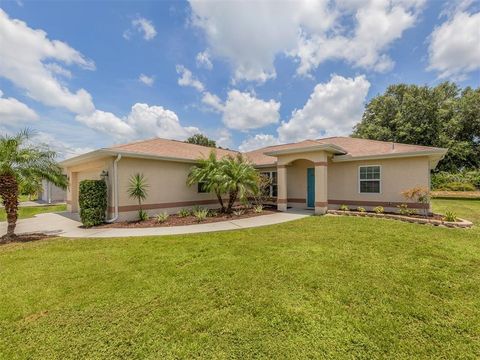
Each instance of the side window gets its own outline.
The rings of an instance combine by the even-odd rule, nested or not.
[[[263,189],[265,195],[271,197],[276,197],[277,195],[277,173],[278,172],[275,171],[271,172],[261,172],[260,175],[268,179],[270,184]]]
[[[381,189],[381,171],[380,166],[359,166],[359,189],[360,193],[380,193]]]

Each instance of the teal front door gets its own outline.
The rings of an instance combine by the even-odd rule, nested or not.
[[[315,205],[315,175],[314,168],[307,168],[307,206],[310,207],[314,207]]]

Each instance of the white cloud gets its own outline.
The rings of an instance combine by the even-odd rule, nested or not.
[[[178,84],[181,86],[190,86],[194,88],[198,91],[200,92],[204,91],[204,85],[197,79],[193,76],[191,71],[181,65],[177,65],[176,70],[180,77],[178,80]]]
[[[274,62],[277,55],[287,53],[299,62],[298,73],[307,74],[328,59],[338,59],[347,61],[355,66],[383,72],[392,68],[394,64],[386,52],[391,44],[402,36],[404,31],[413,26],[425,0],[371,0],[367,1],[345,0],[333,4],[327,0],[305,0],[293,2],[256,1],[234,2],[207,2],[200,0],[190,0],[192,11],[192,23],[204,31],[212,55],[225,59],[233,66],[234,79],[263,82],[276,76]]]
[[[155,80],[153,76],[148,76],[142,73],[139,77],[138,80],[148,86],[152,86],[153,85]]]
[[[352,78],[346,78],[337,75],[333,75],[329,82],[317,84],[309,99],[302,109],[295,110],[288,122],[283,122],[278,129],[279,139],[283,142],[288,142],[297,141],[309,138],[312,139],[326,136],[347,135],[352,131],[352,127],[360,120],[363,113],[364,105],[365,101],[370,85],[369,81],[363,75]]]
[[[42,30],[29,28],[25,22],[11,18],[0,8],[0,76],[8,79],[17,86],[25,90],[30,97],[48,106],[63,107],[75,113],[87,113],[93,111],[94,107],[91,96],[85,89],[79,89],[73,94],[64,84],[57,79],[56,75],[68,77],[71,73],[56,62],[61,62],[67,65],[77,65],[85,69],[92,70],[96,67],[93,62],[87,59],[79,52],[62,41],[48,39],[46,33]]]
[[[51,150],[55,151],[58,156],[58,160],[66,159],[86,153],[94,150],[93,148],[87,147],[75,147],[68,144],[63,141],[57,136],[48,133],[42,132],[36,132],[32,139],[32,142],[38,144],[45,144]]]
[[[227,129],[218,129],[213,135],[212,138],[214,138],[216,142],[217,146],[225,148],[231,148],[232,146],[232,136],[231,132]]]
[[[207,91],[205,91],[202,98],[202,102],[207,105],[215,111],[218,112],[223,112],[224,110],[224,106],[221,100],[218,96]]]
[[[0,124],[8,125],[21,122],[27,122],[38,119],[38,116],[35,111],[30,108],[25,104],[12,97],[3,97],[3,93],[0,89]]]
[[[130,113],[125,118],[120,118],[112,113],[98,110],[89,115],[81,115],[77,116],[77,120],[92,128],[114,136],[119,139],[129,140],[155,136],[172,139],[184,139],[200,131],[195,127],[183,127],[175,113],[160,106],[150,106],[146,104],[137,103],[132,106]]]
[[[207,51],[202,51],[204,52],[199,52],[196,57],[196,63],[198,67],[202,67],[207,69],[210,70],[213,68],[213,65],[211,61],[209,52]]]
[[[257,98],[251,94],[246,92],[241,92],[237,90],[230,90],[224,106],[222,119],[227,128],[245,131],[245,130],[261,128],[268,125],[277,123],[279,119],[279,113],[280,103],[273,100],[265,101]]]
[[[152,22],[146,18],[140,17],[135,18],[137,19],[132,20],[131,24],[133,29],[142,34],[143,38],[148,41],[153,39],[157,34],[156,30]],[[128,40],[132,37],[132,30],[128,29],[123,33],[123,37]]]
[[[250,137],[244,140],[239,147],[239,151],[245,152],[265,147],[280,144],[280,142],[278,138],[272,135],[268,134],[257,134],[253,137]]]
[[[440,78],[464,79],[468,73],[480,69],[480,12],[473,14],[461,11],[457,13],[452,17],[439,26],[435,28],[430,37],[429,52],[429,64],[427,69],[437,71]]]

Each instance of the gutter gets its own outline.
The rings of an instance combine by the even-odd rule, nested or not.
[[[112,219],[107,219],[106,222],[108,223],[112,223],[116,221],[118,219],[119,215],[119,206],[118,187],[119,189],[118,180],[118,162],[121,160],[122,156],[121,154],[118,154],[116,159],[114,160],[113,169],[113,193],[114,211],[114,215]]]

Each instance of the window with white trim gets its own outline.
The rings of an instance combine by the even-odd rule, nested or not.
[[[275,171],[272,171],[268,172],[260,172],[261,176],[264,176],[270,180],[270,182],[268,186],[264,189],[264,193],[266,196],[273,197],[277,197],[277,172]]]
[[[380,193],[381,185],[380,186],[381,176],[381,171],[380,166],[376,165],[377,166],[359,166],[359,193]]]

